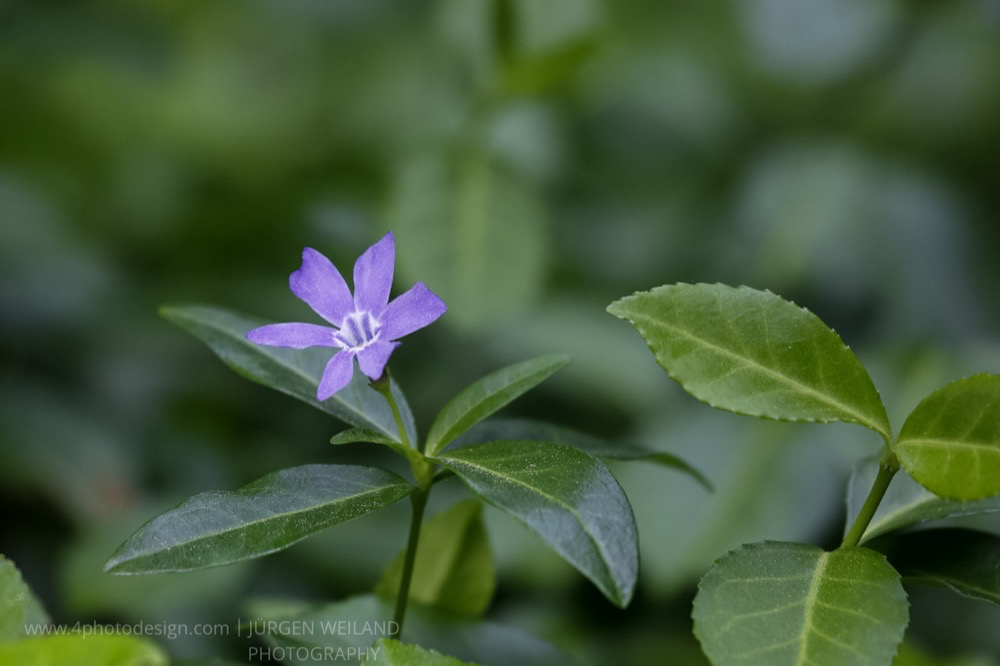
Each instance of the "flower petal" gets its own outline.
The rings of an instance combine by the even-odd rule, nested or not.
[[[339,326],[344,317],[355,309],[349,288],[338,270],[329,259],[314,249],[306,247],[303,251],[301,267],[290,275],[289,284],[291,291],[299,298],[305,302],[318,314],[330,323]]]
[[[360,370],[371,379],[375,380],[381,377],[391,354],[401,343],[395,342],[390,342],[383,340],[379,340],[366,347],[357,353]]]
[[[395,248],[393,232],[388,232],[382,239],[370,247],[358,258],[354,266],[354,304],[357,311],[368,311],[377,317],[385,309],[388,302],[394,271]]]
[[[443,314],[447,309],[445,303],[435,294],[428,289],[422,282],[418,282],[410,289],[389,303],[382,317],[380,332],[384,339],[394,340],[413,332],[430,324]]]
[[[317,400],[324,401],[348,385],[352,379],[354,370],[353,361],[354,353],[344,350],[335,354],[326,365],[317,392]]]
[[[277,347],[288,347],[298,349],[317,346],[324,347],[331,347],[338,346],[334,337],[336,330],[330,327],[306,323],[280,323],[267,325],[253,329],[245,334],[246,339],[256,344]]]

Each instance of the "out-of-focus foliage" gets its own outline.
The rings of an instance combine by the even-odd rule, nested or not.
[[[224,2],[39,2],[0,0],[0,545],[58,623],[109,617],[118,621],[235,622],[244,600],[257,593],[330,601],[368,590],[402,544],[406,512],[391,510],[333,528],[328,534],[252,565],[163,579],[104,580],[99,567],[118,543],[146,519],[191,494],[235,488],[276,469],[315,462],[384,463],[389,457],[369,446],[327,444],[343,425],[314,409],[234,376],[203,347],[156,316],[161,303],[208,301],[277,321],[312,320],[308,308],[289,297],[285,281],[308,244],[343,266],[390,227],[398,241],[398,291],[422,279],[451,307],[439,325],[417,334],[394,355],[393,374],[406,389],[422,433],[439,405],[473,379],[511,362],[549,352],[569,353],[573,363],[506,415],[544,418],[607,438],[622,437],[680,455],[708,474],[716,490],[710,497],[694,480],[656,465],[615,467],[635,507],[643,551],[638,593],[628,611],[617,611],[515,522],[488,508],[484,517],[497,560],[499,589],[490,615],[563,645],[584,664],[641,663],[664,654],[674,663],[701,663],[688,618],[694,581],[736,544],[766,539],[835,544],[842,527],[844,489],[852,461],[877,449],[878,437],[851,426],[812,427],[750,422],[706,409],[671,385],[630,328],[603,311],[611,300],[663,283],[717,281],[769,289],[808,307],[843,336],[870,370],[897,428],[921,397],[952,379],[1000,367],[1000,224],[1000,11],[993,1],[935,3],[894,0],[763,0],[666,3],[649,0],[439,0],[433,3],[306,0]],[[914,590],[911,634],[931,654],[1000,654],[995,607]],[[187,636],[164,642],[171,654],[246,658],[246,645],[231,638]],[[457,485],[441,484],[441,501],[462,496]]]

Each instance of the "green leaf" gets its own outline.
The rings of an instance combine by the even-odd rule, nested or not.
[[[927,654],[907,640],[900,647],[899,653],[891,666],[997,666],[996,661],[985,655],[977,655],[942,657],[938,657]]]
[[[933,529],[886,536],[872,543],[871,547],[885,554],[889,562],[905,579],[948,587],[962,596],[984,600],[1000,606],[1000,537],[987,533],[963,529],[951,528],[947,529]]]
[[[418,603],[411,602],[408,607],[402,639],[462,660],[494,666],[567,666],[574,663],[552,645],[519,629],[492,622],[462,618],[423,607]],[[380,599],[374,595],[363,595],[292,615],[260,616],[262,620],[294,620],[287,623],[269,625],[289,628],[287,633],[267,634],[263,638],[270,645],[280,647],[318,647],[340,651],[346,657],[350,648],[360,655],[379,638],[388,637],[393,628],[393,602]],[[330,664],[328,659],[302,663]]]
[[[408,645],[392,639],[381,639],[373,645],[362,663],[382,666],[468,666],[468,663],[415,645]]]
[[[627,606],[633,594],[638,570],[638,555],[636,527],[631,507],[621,487],[604,464],[597,459],[575,448],[550,442],[528,441],[499,441],[460,449],[434,459],[462,479],[475,494],[517,519],[533,531],[551,548],[593,582],[609,600],[621,607]]]
[[[863,548],[847,548],[828,553],[807,544],[766,542],[739,547],[719,560],[701,581],[694,605],[695,634],[715,666],[766,664],[773,666],[828,666],[863,665],[884,666],[892,661],[908,621],[907,599],[898,575],[879,553]]]
[[[118,574],[134,574],[188,571],[259,557],[285,548],[327,527],[380,509],[408,495],[412,488],[399,476],[381,469],[342,465],[306,465],[272,473],[234,492],[214,491],[196,495],[175,508],[150,520],[126,541],[105,564],[105,571]]]
[[[570,361],[562,354],[541,357],[506,367],[476,381],[453,398],[439,413],[429,431],[426,449],[428,455],[434,455],[458,436],[546,379]]]
[[[923,522],[984,513],[1000,512],[1000,495],[973,501],[945,500],[930,492],[914,481],[904,470],[900,470],[894,477],[885,495],[862,538],[862,543],[884,534]],[[848,489],[847,514],[850,520],[857,515],[867,496],[877,472],[878,457],[858,463],[853,470]],[[845,528],[845,535],[850,526],[849,521]]]
[[[901,464],[915,480],[932,492],[947,499],[976,500],[1000,493],[1000,375],[979,374],[950,383],[925,398],[911,413],[901,429],[896,446],[896,452]]]
[[[478,501],[465,500],[434,516],[423,525],[408,598],[427,606],[463,616],[481,616],[486,610],[493,597],[496,579],[492,554],[482,519],[482,507]],[[379,596],[394,600],[397,596],[403,568],[405,549],[387,569],[375,590]]]
[[[300,350],[257,345],[245,339],[246,332],[268,322],[259,318],[249,317],[227,309],[204,305],[164,306],[159,312],[167,319],[188,331],[208,345],[227,365],[246,378],[297,398],[352,425],[377,431],[394,441],[400,441],[394,418],[384,398],[368,386],[368,379],[360,372],[355,372],[352,383],[323,402],[316,399],[316,391],[331,353],[329,348],[309,348]],[[410,438],[415,439],[415,427],[412,412],[397,385],[393,384],[393,393],[398,403]]]
[[[33,638],[0,644],[0,664],[22,666],[65,666],[69,664],[76,666],[167,666],[168,660],[164,652],[153,643],[132,636],[101,634],[88,635],[78,634],[69,634]]]
[[[19,571],[13,563],[0,554],[0,642],[12,640],[25,635],[25,625],[39,626],[48,624],[49,620],[40,603],[22,579]]]
[[[880,434],[887,442],[892,440],[886,411],[865,368],[841,339],[814,314],[771,293],[744,287],[735,288],[719,284],[678,284],[638,293],[614,302],[607,311],[634,324],[654,354],[658,363],[689,393],[712,406],[737,413],[781,420],[817,422],[845,421],[860,424]]]
[[[340,445],[358,443],[371,443],[385,446],[411,461],[417,461],[421,460],[421,454],[413,448],[390,438],[375,430],[360,428],[353,428],[337,434],[329,442],[334,445]]]
[[[455,440],[456,447],[499,440],[534,440],[551,441],[575,447],[599,458],[628,461],[643,461],[657,464],[686,473],[708,490],[712,490],[711,482],[698,470],[677,456],[668,452],[654,450],[628,440],[611,442],[572,429],[546,422],[527,419],[510,419],[498,418],[481,422]]]

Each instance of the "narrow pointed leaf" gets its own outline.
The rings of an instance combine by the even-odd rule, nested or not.
[[[890,563],[906,579],[949,588],[961,595],[1000,605],[1000,537],[992,534],[964,529],[951,528],[926,530],[886,536],[872,543],[872,547],[885,554]]]
[[[392,639],[380,639],[373,646],[362,663],[372,666],[471,666],[467,663],[432,650],[428,650],[416,645],[408,645]]]
[[[765,664],[771,666],[883,666],[892,662],[908,621],[908,603],[898,575],[879,553],[863,548],[847,548],[828,553],[808,544],[767,542],[740,547],[721,558],[701,580],[694,604],[695,633],[714,666]]]
[[[229,366],[244,377],[297,398],[354,426],[375,430],[395,441],[400,441],[395,421],[385,399],[372,389],[363,373],[356,371],[350,384],[325,401],[317,400],[316,393],[323,371],[333,352],[331,348],[309,348],[300,350],[257,345],[245,339],[246,332],[269,322],[222,308],[204,305],[163,306],[160,312],[166,318],[189,332],[206,344]],[[404,424],[412,441],[415,437],[415,427],[412,412],[397,385],[393,384],[392,389],[404,419]]]
[[[419,461],[421,454],[413,448],[394,440],[375,430],[360,428],[353,428],[337,434],[331,438],[330,443],[336,445],[359,443],[370,443],[385,446],[407,459],[413,461]]]
[[[19,571],[12,561],[0,554],[0,642],[12,640],[25,635],[27,624],[33,629],[47,625],[49,620],[40,603],[23,580]]]
[[[411,486],[396,474],[375,468],[340,465],[306,465],[272,473],[234,492],[207,492],[194,496],[177,507],[149,521],[127,540],[108,561],[104,570],[118,574],[137,574],[195,570],[258,557],[283,549],[327,527],[382,508],[410,494]]]
[[[93,635],[69,634],[25,639],[7,643],[0,643],[0,664],[15,666],[64,666],[68,664],[75,666],[167,666],[169,660],[164,652],[150,641],[126,635],[97,634]]]
[[[655,450],[628,440],[610,442],[572,429],[546,422],[527,419],[511,419],[497,418],[481,422],[455,440],[455,446],[459,447],[477,443],[500,440],[532,440],[551,441],[575,447],[599,458],[613,460],[650,462],[683,472],[710,491],[713,485],[701,472],[677,456],[668,452]]]
[[[884,497],[860,541],[864,543],[878,536],[928,521],[987,513],[1000,512],[1000,495],[973,501],[946,500],[930,492],[913,480],[904,470],[900,470],[894,477]],[[878,467],[878,457],[858,463],[853,470],[848,488],[846,534],[850,527],[850,521],[858,514],[873,483]]]
[[[925,398],[908,417],[899,434],[896,450],[900,462],[913,478],[929,490],[944,498],[960,500],[976,500],[1000,494],[1000,375],[980,374],[950,383]]]
[[[461,392],[444,407],[433,423],[427,438],[426,450],[430,456],[441,450],[454,439],[474,425],[497,411],[550,376],[568,362],[568,356],[552,355],[538,358],[506,367],[475,382]]]
[[[860,424],[892,440],[885,408],[865,368],[837,334],[810,312],[770,292],[718,284],[677,284],[635,294],[613,303],[607,311],[632,323],[644,338],[659,363],[688,393],[716,408],[749,415],[782,420],[820,422],[844,421]]]
[[[496,577],[492,553],[482,518],[482,507],[478,501],[465,500],[434,516],[423,524],[409,593],[410,599],[429,607],[464,616],[481,616],[487,609],[494,593]],[[395,599],[399,589],[405,554],[404,549],[386,570],[375,592],[383,598]]]
[[[520,521],[533,531],[551,548],[593,582],[609,600],[621,607],[627,606],[634,591],[638,568],[638,556],[636,527],[630,504],[618,483],[603,463],[579,449],[551,442],[529,441],[499,441],[463,448],[435,460],[456,474],[477,495]]]

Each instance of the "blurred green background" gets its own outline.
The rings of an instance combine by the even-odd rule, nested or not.
[[[237,377],[195,340],[156,316],[160,304],[197,301],[229,306],[277,321],[313,319],[286,288],[303,246],[317,247],[346,271],[357,254],[391,228],[398,244],[397,293],[421,279],[450,304],[442,321],[407,339],[392,363],[424,429],[452,392],[505,363],[556,350],[572,354],[572,364],[505,414],[540,417],[609,437],[627,437],[685,456],[718,486],[712,496],[678,473],[645,465],[615,465],[639,520],[643,561],[639,595],[627,612],[616,611],[578,575],[517,525],[490,510],[486,513],[501,572],[494,617],[552,639],[586,664],[703,663],[688,618],[696,581],[718,556],[741,542],[788,538],[835,546],[844,520],[843,493],[851,464],[878,451],[877,436],[852,426],[799,426],[761,422],[714,411],[683,394],[657,366],[634,329],[604,312],[607,303],[635,291],[677,281],[719,281],[770,289],[818,313],[860,355],[882,392],[896,427],[921,397],[949,379],[1000,367],[1000,4],[993,0],[940,3],[914,0],[707,0],[693,4],[643,0],[441,0],[434,2],[351,0],[80,2],[0,1],[0,550],[18,563],[57,621],[235,622],[248,599],[265,594],[329,600],[367,589],[405,540],[406,506],[356,520],[257,563],[181,576],[109,578],[99,568],[118,543],[150,516],[197,491],[236,487],[274,469],[312,462],[394,463],[362,447],[334,449],[326,443],[342,426],[315,410]],[[913,587],[911,641],[929,654],[999,656],[997,608]],[[245,643],[194,637],[165,643],[172,654],[246,657]],[[431,512],[462,495],[446,483],[432,501]]]

